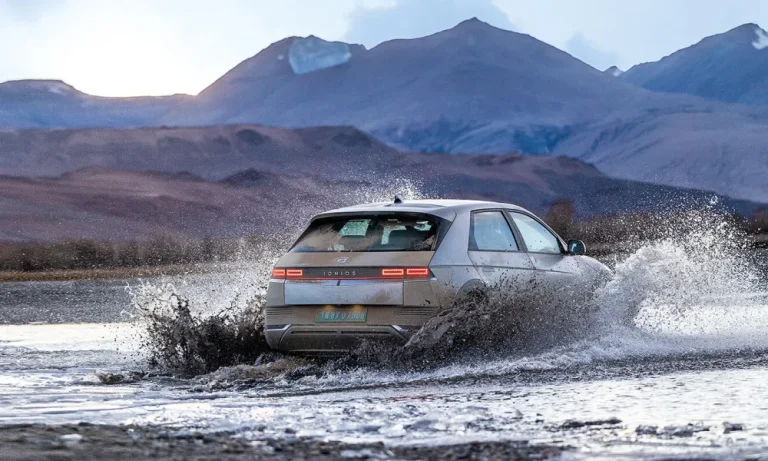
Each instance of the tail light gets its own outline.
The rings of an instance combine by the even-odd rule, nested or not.
[[[280,280],[291,279],[316,280],[353,279],[411,279],[428,278],[432,277],[432,273],[428,267],[411,267],[409,268],[351,268],[345,273],[339,274],[338,271],[326,270],[322,268],[310,268],[307,274],[305,269],[287,268],[273,268],[272,273],[272,278]]]
[[[422,268],[406,268],[406,274],[407,278],[429,278],[431,274],[429,268],[424,267]]]
[[[388,268],[382,269],[381,274],[383,278],[428,278],[432,275],[428,267],[415,267],[413,268]]]
[[[287,269],[286,272],[286,277],[289,278],[299,278],[303,277],[303,270],[301,269]]]
[[[381,270],[381,273],[382,277],[389,278],[403,278],[405,274],[405,270],[401,268],[386,268]]]

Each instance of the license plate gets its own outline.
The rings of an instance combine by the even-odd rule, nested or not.
[[[335,323],[339,322],[356,323],[363,323],[367,321],[367,308],[352,308],[348,309],[328,308],[316,310],[315,319],[315,323]]]

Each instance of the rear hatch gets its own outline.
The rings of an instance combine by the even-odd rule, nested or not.
[[[385,214],[360,214],[319,218],[313,221],[290,251],[280,259],[275,269],[277,278],[285,278],[284,293],[285,305],[374,306],[400,306],[408,303],[407,284],[429,282],[431,275],[428,267],[441,237],[441,219],[430,215],[407,213],[389,213]]]

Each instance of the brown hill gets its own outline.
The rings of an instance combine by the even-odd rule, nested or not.
[[[0,241],[51,241],[83,238],[113,240],[143,239],[163,235],[232,237],[268,231],[295,232],[312,212],[355,203],[391,199],[396,193],[461,198],[478,198],[514,202],[537,212],[545,212],[553,201],[565,197],[572,200],[579,215],[654,210],[673,202],[708,203],[713,194],[610,178],[584,162],[564,157],[520,155],[449,155],[399,152],[352,128],[325,127],[294,130],[247,125],[221,127],[156,129],[25,130],[0,132],[0,182]],[[724,204],[747,214],[757,205],[723,199]]]
[[[161,235],[204,237],[208,235],[220,237],[248,235],[271,224],[270,219],[276,218],[275,213],[264,213],[265,210],[286,209],[295,201],[318,202],[318,196],[307,191],[317,186],[308,180],[299,183],[272,176],[263,179],[264,187],[243,188],[203,180],[195,176],[99,169],[91,168],[53,178],[38,178],[0,177],[0,241],[55,241],[69,239],[90,239],[120,241],[135,239],[142,240]]]
[[[371,167],[390,158],[398,152],[352,127],[319,127],[294,130],[254,125],[232,125],[230,126],[166,128],[121,128],[0,130],[0,174],[28,176],[57,175],[83,168],[92,167],[173,172],[186,171],[210,179],[219,179],[247,168],[268,169],[293,175],[323,171],[329,163],[351,167],[362,166]]]

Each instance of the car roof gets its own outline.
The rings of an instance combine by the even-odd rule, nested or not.
[[[420,200],[404,200],[399,203],[392,201],[356,205],[328,211],[316,215],[313,219],[338,215],[345,215],[359,213],[383,213],[390,212],[423,213],[434,215],[452,221],[457,214],[469,212],[480,209],[496,208],[513,209],[524,211],[528,210],[513,204],[487,201],[440,199],[424,199]]]

